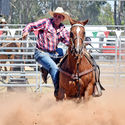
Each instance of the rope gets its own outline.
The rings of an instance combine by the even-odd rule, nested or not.
[[[13,42],[9,42],[11,43],[8,43],[0,47],[5,47]]]
[[[95,52],[102,53],[96,49],[90,44],[87,44],[90,46],[95,50],[97,51]]]

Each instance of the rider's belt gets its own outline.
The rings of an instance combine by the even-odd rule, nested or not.
[[[55,53],[57,51],[54,51],[44,50],[37,48],[39,51],[44,52]]]
[[[52,51],[46,50],[39,48],[37,44],[36,43],[36,47],[39,51],[44,52],[55,53],[57,51]]]

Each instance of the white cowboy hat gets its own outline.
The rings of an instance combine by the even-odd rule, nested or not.
[[[0,23],[7,23],[5,19],[3,17],[1,20],[0,18]]]
[[[49,13],[53,18],[54,14],[60,14],[64,16],[64,20],[68,19],[69,13],[64,11],[62,7],[57,7],[55,11],[49,11]]]

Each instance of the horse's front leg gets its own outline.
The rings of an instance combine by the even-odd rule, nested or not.
[[[60,87],[58,92],[58,96],[56,98],[57,102],[59,100],[63,100],[64,98],[64,89]]]

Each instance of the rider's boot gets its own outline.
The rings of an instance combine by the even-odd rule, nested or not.
[[[100,86],[100,83],[96,82],[94,86],[93,96],[96,97],[98,97],[102,95],[102,90]]]
[[[45,68],[41,67],[41,69],[40,69],[42,73],[42,78],[45,84],[46,83],[47,85],[47,78],[48,72]]]
[[[54,95],[57,99],[58,97],[58,90],[60,89],[55,89],[54,91]]]
[[[59,73],[58,71],[57,79],[54,85],[55,90],[54,91],[54,95],[57,99],[58,97],[59,85]]]

